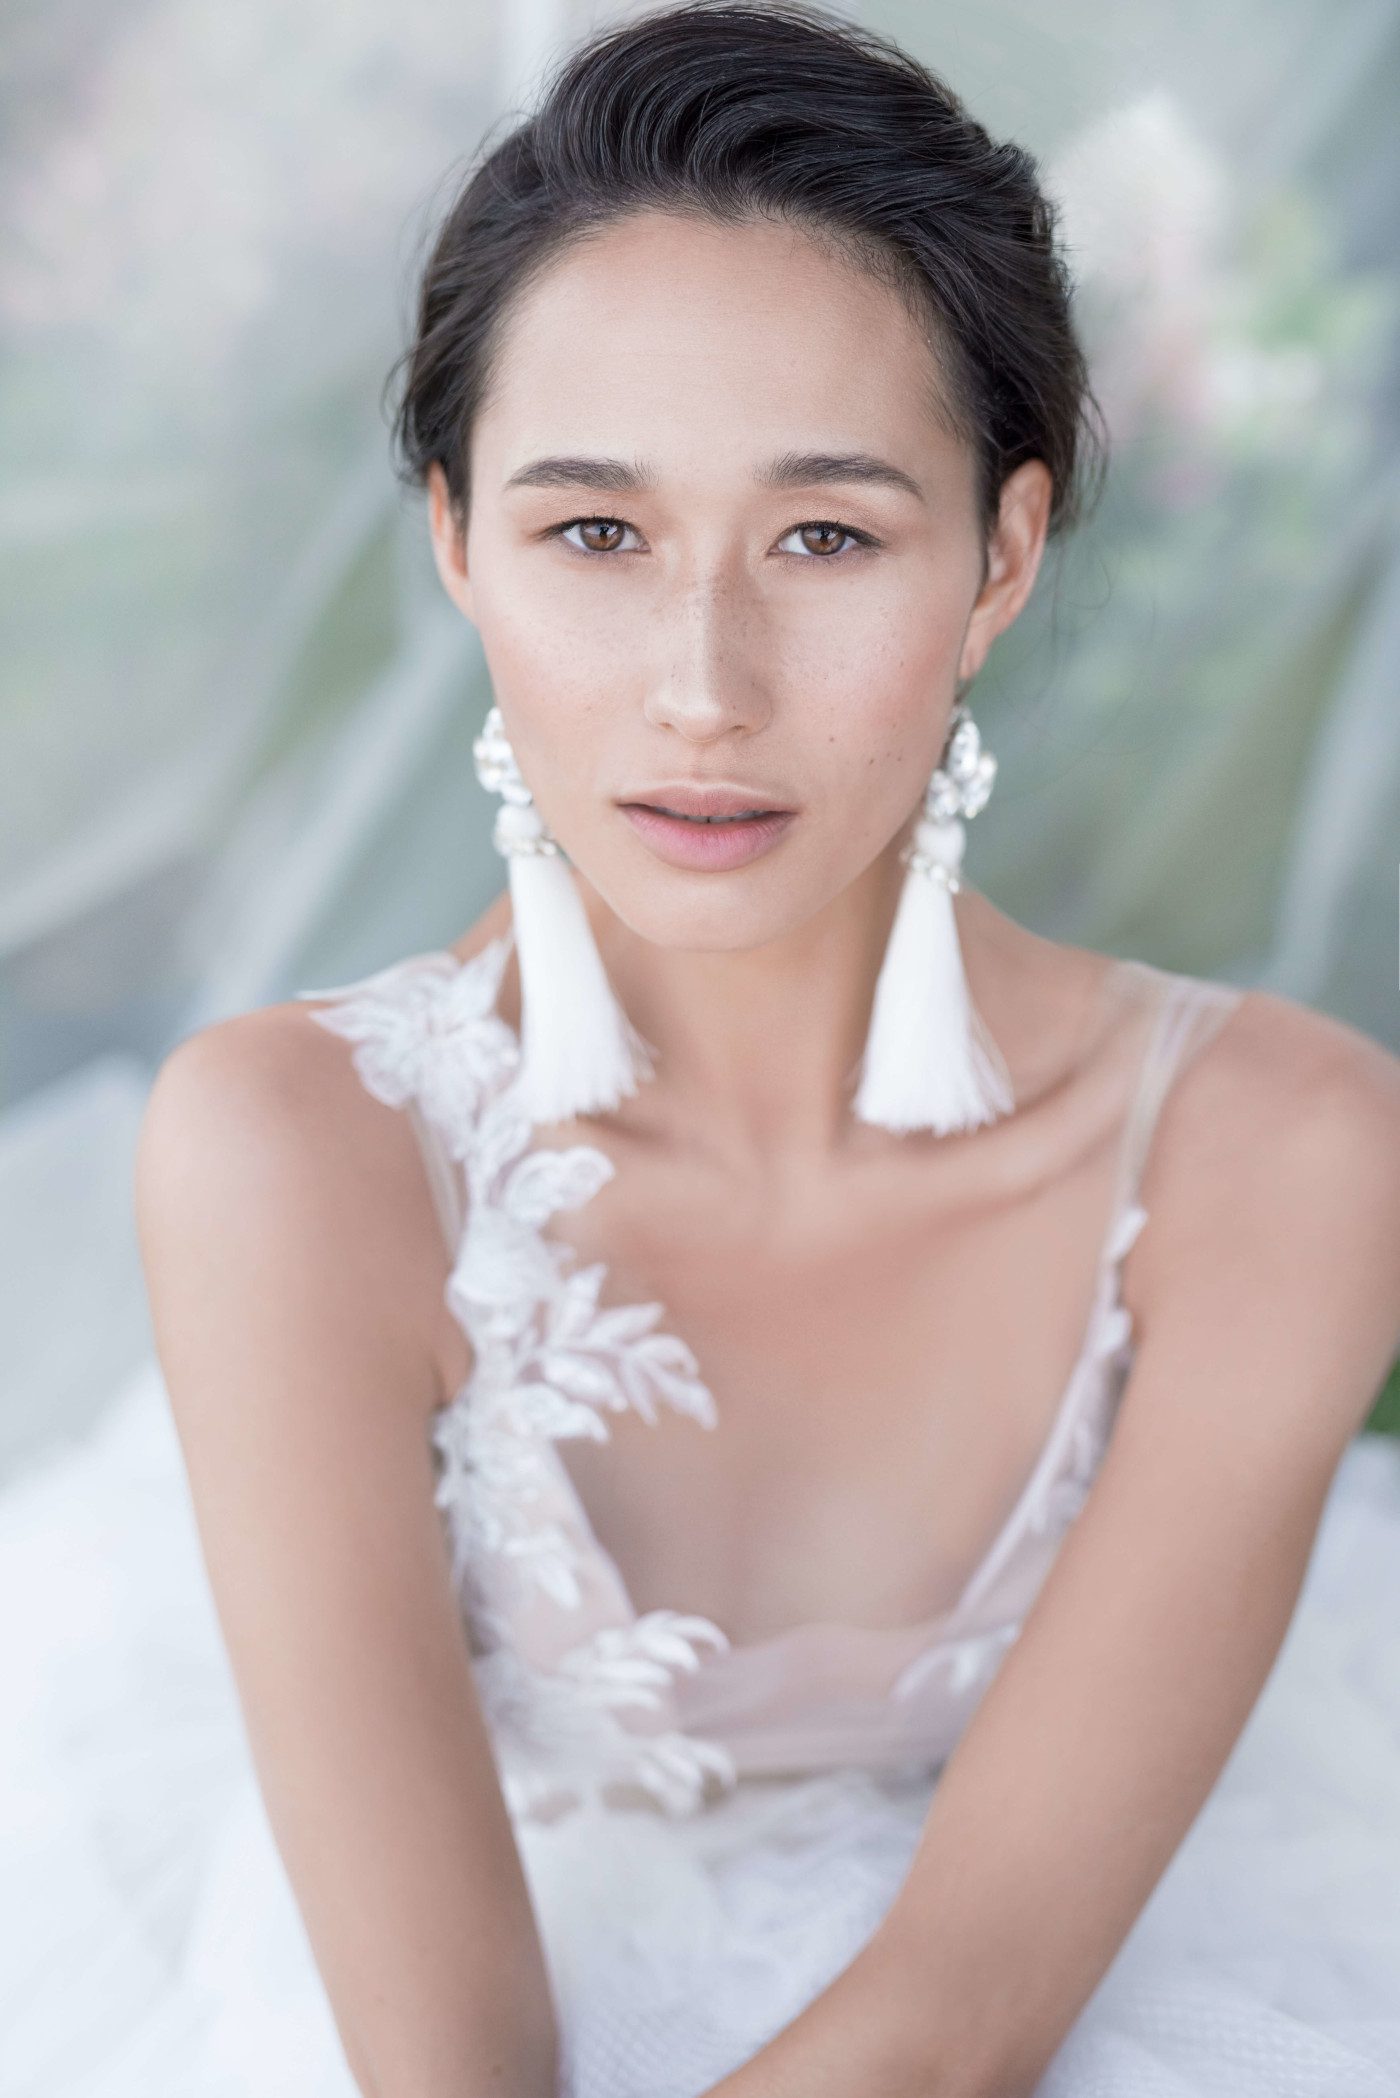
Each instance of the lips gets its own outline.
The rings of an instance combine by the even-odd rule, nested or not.
[[[748,864],[770,850],[797,819],[794,811],[778,811],[745,818],[718,818],[704,821],[660,812],[647,803],[622,803],[621,810],[640,839],[662,860],[675,867],[710,873],[726,872]]]
[[[619,805],[625,808],[636,807],[675,817],[718,820],[749,816],[792,813],[790,807],[782,802],[781,797],[762,787],[737,786],[729,783],[676,782],[660,784],[633,791],[619,797]]]
[[[636,803],[624,805],[646,808],[654,813],[697,824],[710,825],[726,822],[747,822],[756,820],[765,815],[779,813],[771,810],[752,809],[721,815],[693,815],[684,811],[658,804]]]

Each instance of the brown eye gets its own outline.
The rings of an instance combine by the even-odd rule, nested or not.
[[[622,521],[605,518],[575,519],[567,524],[556,528],[561,537],[573,532],[593,536],[584,538],[579,550],[589,553],[606,554],[615,550],[621,536],[630,528]]]
[[[827,520],[818,520],[795,527],[785,536],[788,540],[798,540],[801,544],[794,550],[796,558],[832,564],[852,557],[856,550],[876,547],[879,543],[871,534]]]
[[[825,556],[839,549],[839,544],[847,535],[842,527],[832,524],[809,524],[798,529],[811,552]],[[813,544],[817,541],[825,543]]]

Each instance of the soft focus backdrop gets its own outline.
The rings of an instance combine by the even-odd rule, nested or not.
[[[391,476],[381,386],[406,333],[422,244],[485,133],[519,114],[557,46],[628,10],[554,0],[239,0],[9,0],[0,55],[0,623],[0,1472],[15,1470],[92,1420],[150,1348],[130,1211],[131,1147],[151,1072],[174,1040],[217,1016],[351,976],[457,936],[504,882],[469,748],[491,698],[473,631],[446,603],[432,569],[421,506]],[[1115,463],[1095,522],[1044,566],[1034,600],[978,680],[977,719],[999,761],[998,790],[969,843],[971,879],[1036,931],[1302,999],[1400,1048],[1397,877],[1400,873],[1400,411],[1399,14],[1390,0],[1240,0],[1233,8],[1114,0],[869,0],[846,11],[892,34],[947,77],[987,125],[1030,146],[1060,207]]]

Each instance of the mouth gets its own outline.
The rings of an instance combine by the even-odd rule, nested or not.
[[[675,804],[625,801],[618,806],[644,844],[659,858],[673,866],[704,872],[723,872],[742,867],[770,850],[796,820],[796,810],[751,807],[701,811],[679,808]]]
[[[790,812],[771,809],[746,809],[719,815],[696,814],[664,805],[641,802],[622,803],[623,808],[637,808],[680,821],[711,826],[747,823]]]
[[[618,804],[625,809],[639,809],[681,821],[711,822],[752,821],[795,812],[790,805],[770,799],[768,789],[756,784],[680,779],[649,784],[644,790],[618,796]]]

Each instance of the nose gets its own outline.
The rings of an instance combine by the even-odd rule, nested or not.
[[[735,572],[715,568],[681,585],[654,614],[661,626],[657,652],[662,667],[652,681],[644,708],[647,720],[655,726],[672,729],[690,741],[705,743],[737,731],[753,734],[771,719],[772,697],[765,661],[762,611]]]

